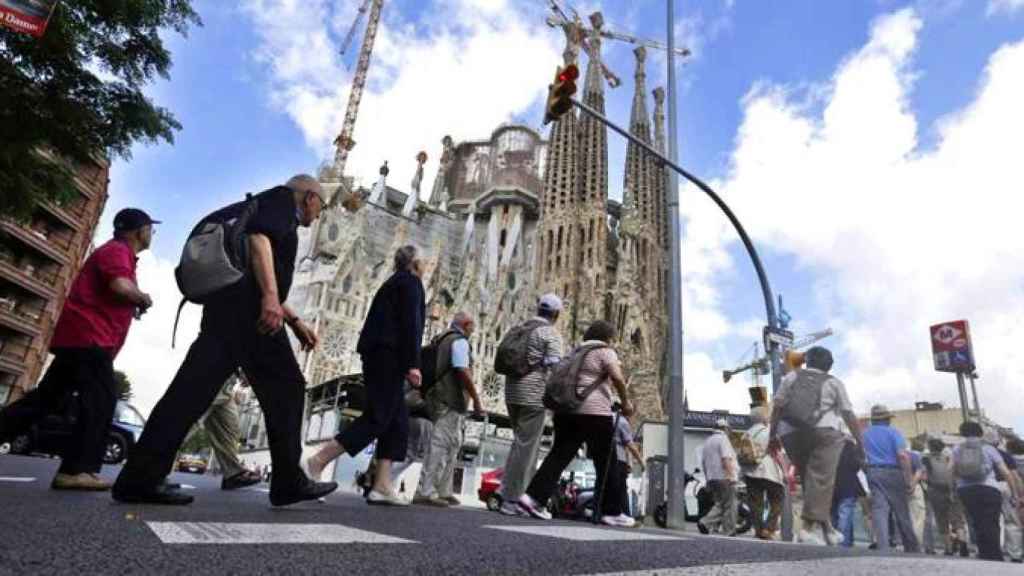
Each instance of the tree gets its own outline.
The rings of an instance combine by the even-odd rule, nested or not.
[[[154,105],[141,89],[157,75],[168,79],[171,60],[160,34],[168,29],[186,35],[190,25],[202,25],[189,0],[77,0],[58,4],[42,39],[0,27],[0,215],[27,218],[38,200],[47,199],[60,203],[74,197],[74,169],[99,157],[117,156],[128,159],[133,142],[173,142],[173,133],[182,127],[168,110]]]
[[[208,435],[204,426],[198,424],[194,426],[179,450],[179,453],[192,454],[197,454],[212,451],[212,446]]]
[[[117,386],[118,399],[122,401],[130,401],[133,396],[132,386],[131,382],[125,373],[119,370],[115,370],[114,373],[115,379]]]

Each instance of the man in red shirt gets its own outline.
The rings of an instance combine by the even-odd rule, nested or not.
[[[133,317],[138,317],[152,305],[151,297],[139,289],[136,280],[137,254],[149,248],[152,240],[154,221],[144,211],[129,208],[119,212],[114,218],[114,238],[95,250],[86,260],[72,286],[56,326],[49,348],[55,358],[38,386],[19,401],[0,411],[0,443],[23,433],[34,423],[51,412],[73,391],[78,391],[79,415],[51,488],[69,490],[107,490],[111,485],[99,477],[108,432],[118,396],[112,363],[125,341]]]

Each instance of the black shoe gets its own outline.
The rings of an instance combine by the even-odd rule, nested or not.
[[[257,484],[262,480],[259,475],[250,471],[243,471],[230,477],[225,477],[222,479],[221,488],[223,490],[233,490]]]
[[[292,491],[284,493],[276,493],[271,490],[270,499],[272,506],[285,506],[304,501],[319,499],[335,491],[339,485],[335,482],[318,482],[307,480],[306,484]]]
[[[136,503],[170,505],[187,505],[192,503],[194,499],[192,496],[183,494],[175,490],[167,488],[165,485],[159,485],[146,489],[127,489],[119,487],[115,484],[112,493],[113,500],[123,503]]]
[[[166,478],[165,478],[161,485],[165,488],[169,490],[181,490],[181,483],[168,482]]]

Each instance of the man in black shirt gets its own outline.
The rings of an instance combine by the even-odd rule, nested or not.
[[[299,468],[305,381],[282,325],[287,324],[305,350],[318,345],[317,335],[285,304],[291,285],[297,248],[297,226],[308,226],[319,217],[324,201],[319,183],[309,175],[298,175],[285,184],[256,195],[257,210],[246,226],[251,256],[251,273],[235,284],[211,296],[204,304],[201,331],[168,389],[155,408],[142,435],[113,487],[113,498],[118,501],[169,504],[190,504],[193,498],[169,488],[162,480],[171,470],[176,453],[192,426],[210,406],[227,377],[239,368],[245,372],[264,412],[274,472],[270,493],[271,505],[281,506],[322,497],[336,489],[336,482],[312,482]],[[247,203],[241,202],[216,211],[201,222],[226,222],[240,215]]]

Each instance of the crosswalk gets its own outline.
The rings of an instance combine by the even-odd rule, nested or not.
[[[955,559],[905,558],[876,556],[872,557],[847,557],[812,560],[722,564],[621,572],[607,572],[593,576],[706,576],[710,574],[725,576],[806,576],[825,574],[835,574],[845,576],[913,575],[926,574],[930,576],[962,576],[973,572],[987,576],[1018,576],[1021,572],[1018,566],[1002,563],[967,561]]]
[[[586,526],[552,525],[532,525],[526,526],[504,525],[491,525],[484,528],[559,539],[580,542],[611,541],[681,541],[687,539],[679,536],[656,534],[649,532],[619,529],[608,529]]]

